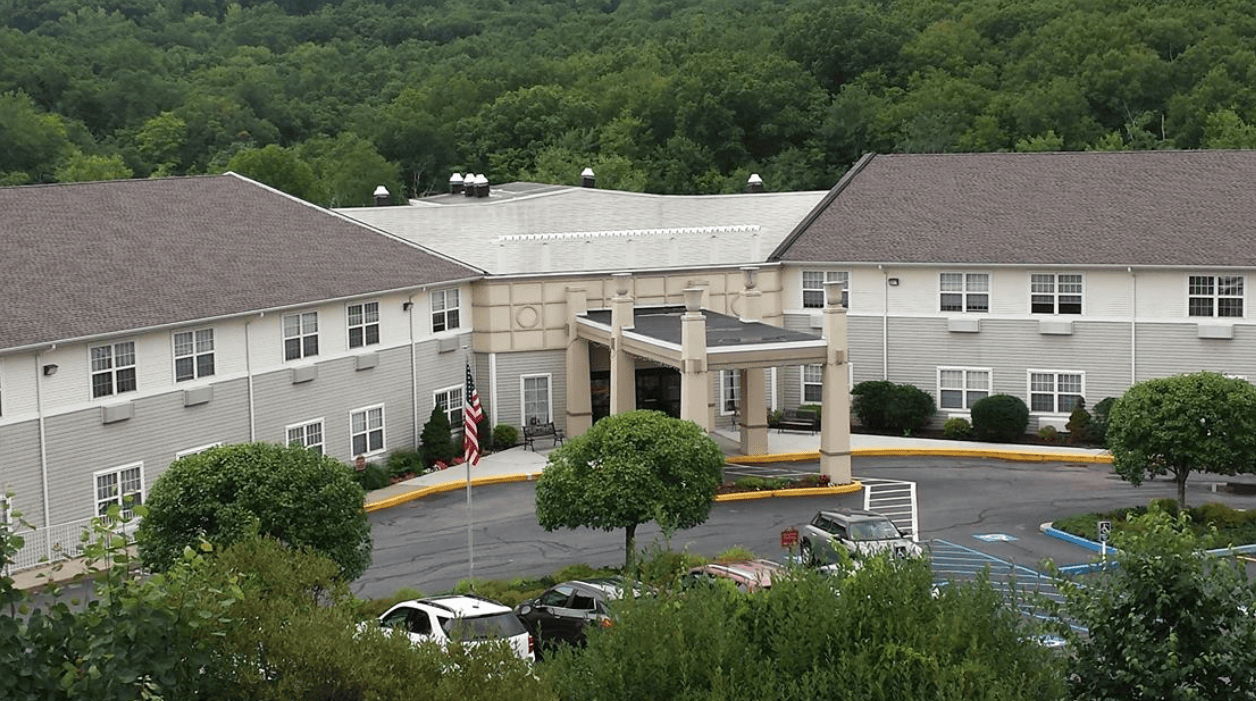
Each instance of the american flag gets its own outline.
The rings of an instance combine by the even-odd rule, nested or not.
[[[466,380],[465,393],[466,401],[463,413],[464,425],[464,463],[470,466],[478,465],[480,454],[478,435],[478,423],[483,417],[482,408],[469,363],[466,366]]]

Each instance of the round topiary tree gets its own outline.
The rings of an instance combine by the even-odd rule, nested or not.
[[[370,528],[363,505],[365,491],[355,481],[350,469],[338,461],[303,447],[258,443],[221,446],[176,460],[153,484],[147,502],[148,512],[137,528],[136,538],[142,560],[151,568],[163,571],[180,560],[185,547],[195,547],[203,536],[217,547],[225,547],[255,532],[294,546],[314,549],[336,562],[345,581],[356,579],[370,565],[372,545]]]
[[[419,451],[427,467],[431,467],[439,461],[450,465],[457,454],[457,449],[453,441],[452,429],[446,411],[439,405],[434,407],[429,419],[425,424],[420,435],[420,444]]]
[[[978,440],[989,442],[1015,442],[1021,439],[1027,431],[1029,420],[1029,410],[1023,400],[1012,395],[996,394],[981,399],[974,403],[971,410],[974,437]]]
[[[910,384],[900,384],[895,386],[889,394],[887,406],[885,408],[889,428],[907,434],[919,432],[936,413],[936,404],[932,395]]]

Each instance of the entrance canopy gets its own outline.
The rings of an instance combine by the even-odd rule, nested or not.
[[[736,317],[702,309],[705,322],[706,371],[712,371],[824,363],[827,344],[821,337],[756,321],[744,321]],[[680,369],[684,369],[683,360],[682,318],[687,312],[684,306],[635,307],[632,326],[622,329],[622,351],[634,356],[648,359]],[[611,309],[596,309],[576,316],[578,337],[610,347],[614,331]]]

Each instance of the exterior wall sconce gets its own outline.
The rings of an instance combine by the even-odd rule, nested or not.
[[[413,304],[412,302],[408,301],[407,301],[402,304],[403,311],[408,311],[412,308]]]
[[[44,376],[50,376],[55,375],[58,370],[59,366],[55,364],[47,364],[42,367],[42,372]]]
[[[900,282],[899,278],[890,277],[887,281],[890,286],[894,287],[899,286]]]

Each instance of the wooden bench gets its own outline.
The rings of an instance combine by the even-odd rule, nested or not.
[[[534,441],[538,439],[551,439],[553,442],[553,446],[561,445],[565,438],[562,432],[556,428],[554,422],[548,422],[544,423],[535,423],[525,426],[523,432],[523,437],[525,449],[529,449],[536,450]]]
[[[806,431],[814,434],[820,430],[820,417],[814,412],[789,409],[783,411],[777,424],[778,432],[788,431]]]

